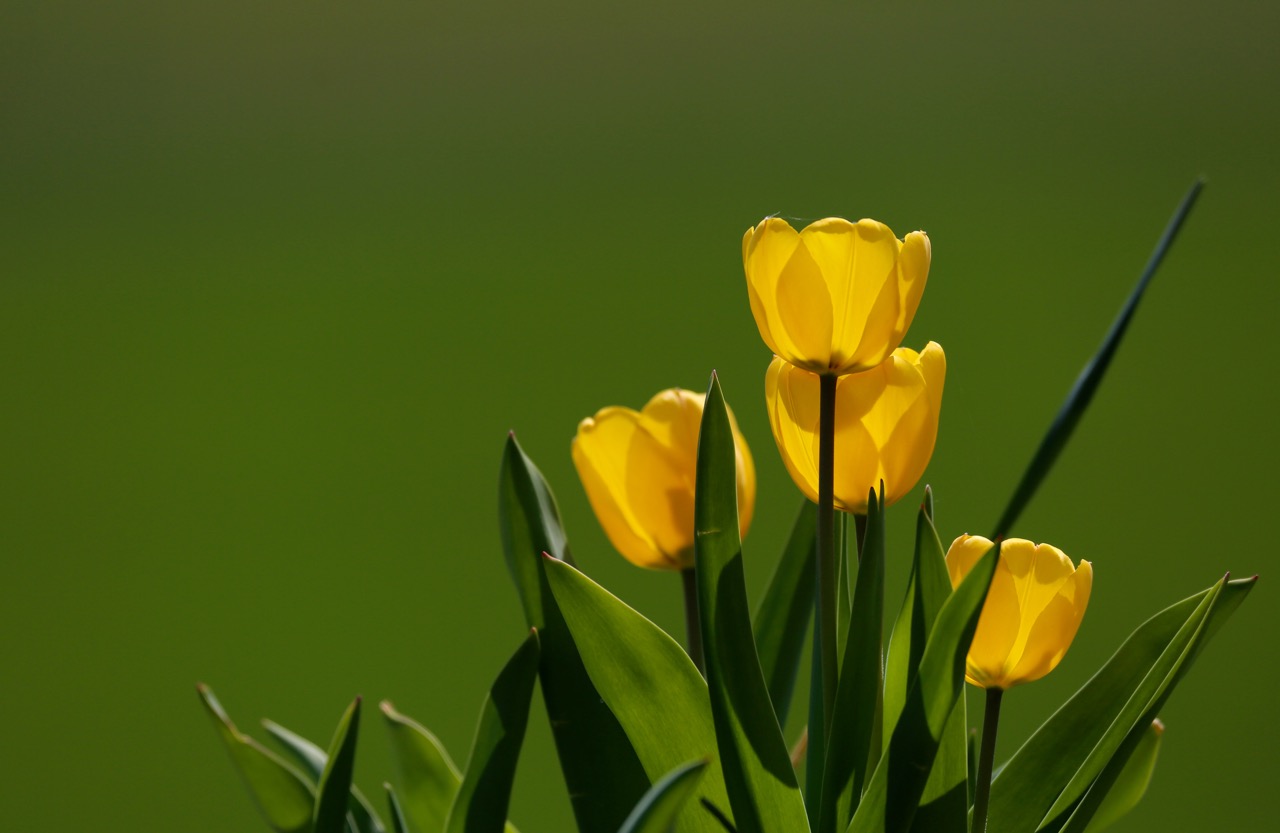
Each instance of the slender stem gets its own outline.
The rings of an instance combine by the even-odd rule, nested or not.
[[[691,567],[681,571],[683,589],[687,639],[687,652],[700,672],[705,676],[704,658],[695,568]]]
[[[835,550],[834,521],[834,453],[836,386],[839,377],[824,374],[820,379],[819,445],[817,539],[817,603],[816,616],[820,631],[819,643],[823,691],[824,736],[829,737],[838,681],[837,634],[837,588],[838,574]]]
[[[986,689],[986,699],[974,803],[972,833],[985,833],[987,826],[987,818],[998,722],[1003,690],[995,688]]]

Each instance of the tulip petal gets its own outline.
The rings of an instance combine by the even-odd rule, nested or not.
[[[783,351],[782,355],[794,364],[818,372],[823,372],[831,367],[832,301],[829,288],[819,264],[802,241],[794,250],[779,275],[775,289],[777,311],[783,333],[774,333]]]
[[[784,220],[772,216],[746,232],[743,241],[743,259],[749,298],[754,318],[762,338],[772,351],[781,355],[795,357],[795,348],[779,315],[777,303],[777,284],[783,269],[800,243],[800,235]]]
[[[966,662],[966,678],[973,684],[983,687],[1003,687],[1002,683],[1005,661],[1018,635],[1023,621],[1019,605],[1019,595],[1014,574],[1009,569],[1006,553],[1016,538],[1002,543],[1000,558]]]
[[[572,446],[572,455],[592,507],[613,546],[630,561],[643,567],[677,569],[680,565],[665,554],[647,527],[640,522],[629,501],[626,487],[628,452],[632,437],[639,433],[638,414],[623,408],[605,408],[593,419],[582,420]]]
[[[831,335],[831,366],[846,370],[874,366],[897,346],[897,342],[886,343],[897,318],[897,289],[892,292],[889,309],[878,308],[877,300],[886,286],[896,283],[896,265],[900,243],[888,227],[874,220],[864,219],[855,224],[839,218],[829,218],[811,224],[800,235],[820,268],[829,291],[834,316]],[[881,340],[870,348],[877,356],[869,356],[860,348],[867,339],[867,330],[876,330]]]
[[[794,482],[811,501],[817,502],[817,478],[819,399],[819,377],[796,367],[776,356],[766,372],[766,402],[773,435],[784,463]]]
[[[915,231],[905,237],[900,248],[897,266],[897,285],[899,292],[898,318],[895,325],[895,331],[899,343],[906,334],[913,320],[926,286],[931,260],[931,243],[927,235],[921,231]]]

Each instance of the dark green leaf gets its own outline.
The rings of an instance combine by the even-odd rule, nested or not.
[[[1149,725],[1206,640],[1225,621],[1252,588],[1253,580],[1225,581],[1168,608],[1138,627],[1105,665],[1025,742],[993,780],[988,830],[992,833],[1018,833],[1035,829],[1059,830],[1088,791],[1092,793],[1076,823],[1083,829]],[[1118,763],[1101,779],[1115,757]],[[1090,790],[1100,780],[1099,790]]]
[[[769,693],[780,726],[785,726],[797,677],[809,623],[812,616],[816,561],[816,504],[805,500],[798,513],[785,549],[765,589],[764,595],[753,619],[753,629],[762,669],[768,685]]]
[[[381,707],[389,732],[391,751],[399,789],[398,799],[412,831],[442,831],[461,783],[460,772],[439,740],[429,731],[411,719],[397,712],[390,702],[384,700]]]
[[[910,829],[943,736],[964,685],[965,659],[997,564],[999,547],[995,546],[980,559],[943,605],[924,651],[917,676],[908,689],[907,698],[884,755],[875,769],[848,830],[852,833],[904,833]]]
[[[224,710],[211,689],[202,684],[197,686],[198,694],[231,756],[233,763],[269,825],[279,833],[310,833],[312,808],[314,801],[314,790],[301,773],[253,739],[239,731]]]
[[[885,674],[884,715],[886,738],[890,736],[905,702],[908,687],[914,679],[929,635],[939,611],[952,591],[942,546],[931,518],[932,492],[926,488],[926,499],[917,516],[914,561],[906,595],[895,623],[890,641]],[[965,698],[960,696],[948,722],[912,827],[918,833],[965,833],[968,826],[968,752]]]
[[[303,737],[270,720],[263,720],[263,727],[290,755],[307,774],[317,780],[321,777],[327,758],[326,753],[320,747]],[[353,785],[350,796],[348,810],[354,820],[356,833],[384,833],[385,828],[370,804],[359,790]]]
[[[885,539],[882,497],[870,490],[864,538],[857,570],[856,583],[840,676],[824,775],[818,833],[835,833],[844,829],[851,818],[870,772],[874,770],[881,752],[882,688],[882,639]]]
[[[647,774],[655,782],[686,761],[715,754],[716,744],[707,685],[682,647],[662,630],[571,566],[548,559],[546,575],[596,691],[619,721]],[[729,805],[719,762],[711,761],[697,791],[721,808]],[[719,833],[719,825],[705,812],[690,804],[680,815],[680,829],[689,833]]]
[[[698,604],[703,635],[710,702],[725,781],[736,826],[741,833],[806,829],[807,823],[804,804],[769,695],[752,634],[738,522],[735,443],[721,387],[713,373],[704,406],[697,452],[695,508],[695,542]]]
[[[348,808],[354,773],[354,764],[358,735],[361,698],[357,697],[343,714],[330,745],[325,766],[320,775],[316,792],[316,802],[312,820],[314,833],[341,833],[348,824],[354,824],[354,819],[349,819]]]
[[[484,703],[466,771],[444,828],[445,833],[502,833],[505,826],[516,768],[526,729],[531,700],[539,662],[538,632],[533,630],[498,675]]]
[[[394,833],[410,833],[410,829],[407,822],[393,787],[390,783],[384,783],[384,788],[386,792],[388,804],[388,809],[392,824]]]
[[[571,564],[566,538],[550,488],[533,462],[525,455],[512,434],[506,443],[500,479],[499,507],[504,553],[519,592],[529,626],[538,629],[541,649],[540,676],[544,702],[580,833],[614,833],[649,787],[650,780],[619,723],[594,688],[546,579],[542,553]]]
[[[1027,468],[997,526],[993,539],[1005,538],[1053,465],[1091,401],[1114,356],[1140,301],[1156,271],[1171,246],[1203,187],[1203,180],[1197,180],[1184,197],[1154,249],[1139,279],[1097,351],[1081,372]]]
[[[682,765],[654,784],[621,827],[618,833],[673,833],[682,810],[690,798],[695,794],[697,785],[709,762],[704,759]]]

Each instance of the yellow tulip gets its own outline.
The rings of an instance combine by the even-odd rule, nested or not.
[[[593,510],[614,547],[635,565],[655,569],[683,570],[694,566],[694,495],[697,447],[705,394],[674,388],[657,393],[639,412],[623,407],[607,407],[579,424],[572,446],[572,456]],[[730,411],[729,416],[735,440],[737,467],[737,491],[740,533],[745,536],[753,514],[757,480],[751,454]]]
[[[1091,592],[1092,568],[1089,561],[1081,561],[1077,568],[1062,551],[1048,544],[1036,544],[1024,539],[1009,538],[1002,543],[998,565],[966,661],[966,681],[986,689],[1003,689],[1042,678],[1056,667],[1072,643],[1086,609]],[[953,587],[957,585],[993,543],[979,536],[961,535],[951,546],[945,558]]]
[[[785,220],[770,217],[746,232],[743,241],[743,260],[751,306],[761,336],[774,353],[796,366],[821,374],[841,375],[870,369],[885,361],[902,342],[915,314],[927,280],[931,255],[927,234],[913,231],[900,241],[886,225],[866,218],[855,223],[837,217],[816,221],[797,233]]]
[[[899,347],[888,360],[868,371],[839,377],[836,387],[834,496],[836,507],[848,512],[866,513],[869,490],[884,482],[886,504],[894,503],[914,487],[923,474],[935,446],[946,366],[943,348],[931,341],[921,353]],[[792,479],[810,500],[818,501],[818,462],[820,377],[775,357],[766,374],[766,399],[773,436]]]

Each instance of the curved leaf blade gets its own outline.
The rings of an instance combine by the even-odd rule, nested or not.
[[[717,743],[735,823],[741,833],[808,829],[805,807],[771,701],[752,635],[738,520],[735,443],[721,386],[713,373],[703,411],[697,452],[695,506],[695,557],[699,611],[706,657],[707,682]]]
[[[348,808],[352,787],[361,702],[361,698],[357,697],[343,714],[330,745],[325,765],[320,775],[316,790],[316,801],[312,819],[313,833],[342,833],[348,822]]]
[[[1095,810],[1139,739],[1208,640],[1248,594],[1255,580],[1223,581],[1166,609],[1139,625],[1101,669],[1024,743],[993,780],[988,828],[991,833],[1020,833],[1038,829],[1059,830],[1076,810],[1077,806],[1116,758],[1117,764],[1089,801],[1085,815]],[[1078,817],[1081,824],[1089,820],[1083,814]]]
[[[384,783],[383,786],[387,796],[388,810],[394,833],[409,833],[410,829],[393,787],[390,783]]]
[[[863,545],[859,561],[830,737],[839,740],[828,746],[818,828],[819,833],[833,833],[844,828],[851,819],[866,781],[880,758],[882,725],[883,611],[885,538],[882,496],[870,490]]]
[[[707,759],[690,762],[677,768],[653,785],[617,833],[673,833],[681,811],[696,791],[697,785],[708,765]]]
[[[1186,194],[1167,225],[1136,284],[1095,354],[1079,375],[1024,473],[996,527],[992,540],[1005,537],[1052,467],[1090,403],[1105,374],[1136,311],[1138,304],[1195,203],[1204,184],[1202,179],[1196,180]]]
[[[200,699],[210,716],[231,757],[232,761],[262,814],[272,828],[279,833],[310,833],[312,809],[314,802],[314,789],[297,770],[253,739],[238,730],[225,711],[210,688],[200,683],[197,688]]]
[[[813,608],[816,562],[816,504],[805,499],[798,513],[782,555],[769,580],[753,619],[753,629],[761,666],[779,725],[784,727],[788,717]]]
[[[981,558],[947,600],[940,611],[921,659],[919,672],[909,688],[905,704],[885,752],[874,772],[848,828],[849,833],[902,833],[910,829],[945,730],[956,703],[963,691],[965,659],[995,570],[999,548],[998,544]]]
[[[524,737],[539,661],[538,633],[535,629],[527,637],[496,678],[484,703],[466,772],[450,810],[444,829],[446,833],[501,833],[505,827],[516,767]]]
[[[1163,724],[1157,719],[1145,728],[1136,747],[1085,829],[1086,833],[1100,833],[1132,810],[1144,797],[1155,770],[1164,730]]]
[[[322,774],[327,758],[325,751],[307,739],[270,720],[262,720],[263,728],[268,732],[308,775],[318,780]],[[370,804],[357,787],[353,786],[350,795],[348,810],[355,822],[357,833],[385,833],[385,828]]]
[[[499,511],[504,554],[520,596],[528,625],[538,630],[541,650],[540,677],[544,703],[580,833],[614,833],[649,787],[650,777],[630,745],[626,733],[595,690],[547,580],[543,553],[558,561],[573,564],[554,496],[540,471],[524,453],[512,433],[505,446],[500,476]]]
[[[552,559],[546,559],[546,575],[596,691],[619,722],[649,777],[655,782],[678,766],[692,759],[710,757],[717,749],[707,685],[682,647],[658,627],[571,566]],[[697,794],[719,807],[729,806],[720,764],[713,760],[699,785]],[[692,833],[718,833],[722,829],[709,814],[690,803],[680,814],[680,830]]]

